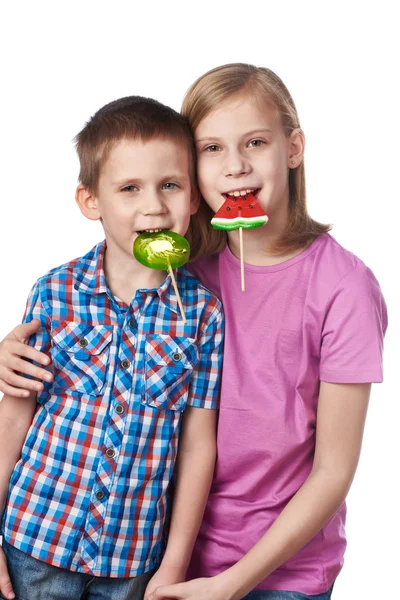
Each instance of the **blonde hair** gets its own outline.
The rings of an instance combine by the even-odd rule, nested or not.
[[[287,137],[300,126],[298,115],[294,102],[288,90],[280,78],[270,69],[242,63],[233,63],[214,68],[203,75],[189,88],[184,99],[181,112],[188,120],[193,132],[205,117],[233,95],[249,93],[252,97],[264,102],[272,103],[279,113],[284,132]],[[277,254],[297,249],[308,244],[322,234],[330,230],[331,226],[319,223],[311,218],[307,212],[306,199],[305,171],[303,160],[297,168],[289,170],[289,216],[286,228],[282,235],[273,248],[268,248],[269,252]],[[213,213],[202,198],[198,213],[192,217],[188,233],[192,248],[192,261],[206,254],[213,254],[221,251],[227,243],[226,232],[213,229],[210,223]]]

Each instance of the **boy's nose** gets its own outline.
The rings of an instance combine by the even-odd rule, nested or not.
[[[151,193],[146,196],[143,200],[142,211],[140,211],[144,214],[161,214],[166,211],[166,207],[164,202],[162,198],[156,193]]]

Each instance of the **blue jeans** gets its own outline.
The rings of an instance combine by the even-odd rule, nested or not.
[[[148,582],[155,571],[154,569],[136,578],[120,578],[96,577],[59,568],[35,559],[7,543],[3,540],[3,549],[6,555],[9,573],[17,600],[128,600],[142,600]],[[1,593],[0,599],[4,599]]]
[[[322,594],[309,596],[298,592],[286,591],[278,591],[260,590],[252,591],[241,600],[330,600],[332,592],[333,586],[327,592]]]

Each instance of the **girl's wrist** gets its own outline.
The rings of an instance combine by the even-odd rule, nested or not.
[[[245,594],[241,593],[241,585],[240,585],[231,569],[229,569],[213,577],[215,584],[215,589],[216,591],[215,598],[219,600],[241,600]]]
[[[254,589],[259,580],[250,574],[246,566],[240,561],[213,578],[217,580],[217,589],[223,590],[223,595],[221,596],[221,600],[240,600]]]

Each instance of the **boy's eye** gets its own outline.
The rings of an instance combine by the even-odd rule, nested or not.
[[[162,187],[162,189],[170,190],[175,189],[179,187],[176,183],[170,182],[166,182]]]
[[[205,151],[210,152],[216,152],[220,150],[220,148],[219,146],[215,144],[212,144],[204,148]]]
[[[137,190],[138,189],[137,186],[133,185],[126,185],[128,186],[124,186],[121,190],[123,192],[132,192]]]
[[[255,139],[255,140],[250,141],[248,145],[250,147],[258,147],[264,144],[264,141],[259,139]]]

